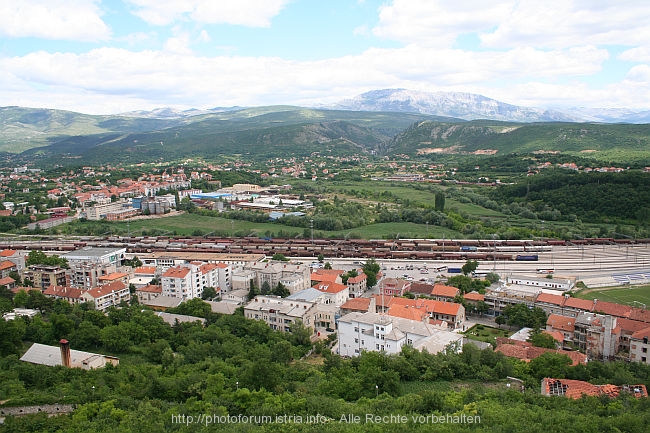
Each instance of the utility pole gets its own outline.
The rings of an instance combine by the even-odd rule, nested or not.
[[[310,220],[311,236],[311,242],[313,245],[314,241],[314,232],[313,223],[313,219]]]

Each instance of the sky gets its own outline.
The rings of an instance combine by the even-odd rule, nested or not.
[[[110,114],[163,107],[182,109],[286,104],[310,106],[334,103],[374,89],[402,88],[420,91],[455,91],[476,93],[511,104],[543,108],[584,107],[650,109],[650,4],[643,0],[245,0],[0,0],[0,105],[63,109],[92,114]]]

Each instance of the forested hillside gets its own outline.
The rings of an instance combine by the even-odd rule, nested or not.
[[[245,319],[240,312],[231,317],[210,313],[210,307],[197,299],[186,303],[175,312],[207,317],[208,325],[191,324],[167,325],[150,311],[137,306],[110,311],[107,317],[82,305],[73,307],[61,302],[39,304],[48,318],[1,320],[0,398],[5,407],[59,402],[77,405],[73,414],[49,418],[44,414],[18,418],[8,417],[0,431],[104,432],[203,431],[300,432],[435,431],[452,432],[478,431],[589,432],[615,431],[637,433],[650,424],[650,400],[623,396],[616,399],[589,397],[577,401],[556,397],[544,397],[539,394],[540,379],[547,376],[572,378],[602,383],[650,383],[650,367],[637,363],[590,363],[585,366],[569,367],[569,359],[552,353],[525,364],[494,352],[466,345],[461,355],[451,352],[433,355],[406,348],[397,356],[368,352],[355,359],[344,359],[332,354],[323,343],[317,345],[314,354],[302,360],[309,346],[309,334],[299,327],[291,335],[271,331],[266,324]],[[61,338],[67,338],[74,348],[120,356],[120,366],[90,371],[33,365],[18,360],[18,355],[33,341],[54,345]],[[319,415],[330,420],[314,424],[295,422],[290,426],[278,423],[234,422],[217,426],[206,424],[206,418],[214,415],[235,417],[305,417]],[[422,420],[427,416],[447,416],[480,416],[480,424],[434,424]],[[403,424],[386,423],[368,424],[366,414],[377,416],[404,415],[411,421]],[[505,387],[506,376],[520,377],[525,382],[526,392]],[[341,420],[352,415],[361,417],[359,423]],[[184,423],[178,420],[181,414],[186,416]],[[203,422],[193,421],[203,415]]]

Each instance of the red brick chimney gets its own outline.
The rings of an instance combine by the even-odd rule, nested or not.
[[[64,367],[70,368],[71,366],[70,344],[67,340],[63,339],[61,339],[59,343],[60,343],[61,358],[61,362]]]

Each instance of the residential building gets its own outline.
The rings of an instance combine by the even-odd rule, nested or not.
[[[70,284],[75,287],[80,287],[89,289],[100,284],[99,278],[117,271],[125,257],[126,248],[102,248],[87,247],[60,256],[67,260],[70,268]]]
[[[460,293],[459,289],[455,287],[441,284],[435,284],[430,294],[435,300],[449,302],[454,302],[455,299]]]
[[[629,357],[630,361],[643,363],[650,364],[650,354],[649,356],[650,345],[649,341],[650,337],[650,327],[647,327],[634,333],[630,338],[630,355]]]
[[[160,272],[158,270],[155,266],[142,266],[134,269],[133,276],[134,277],[129,280],[129,284],[133,284],[137,288],[143,287],[149,285],[155,278],[160,276]]]
[[[540,356],[546,353],[555,353],[565,355],[570,358],[573,366],[580,364],[586,364],[589,358],[584,354],[576,351],[572,351],[561,349],[550,349],[532,346],[532,343],[525,341],[520,341],[502,337],[498,337],[495,351],[500,352],[509,357],[513,357],[527,362]]]
[[[365,297],[349,298],[345,303],[340,306],[340,313],[342,316],[352,312],[376,312],[376,299],[373,297],[367,298]]]
[[[25,253],[17,250],[9,249],[4,250],[0,251],[0,261],[8,260],[13,262],[16,266],[19,273],[23,272],[25,268]]]
[[[367,289],[367,277],[362,271],[355,277],[349,277],[346,283],[349,289],[349,298],[358,298],[362,296]]]
[[[462,335],[450,332],[440,327],[423,322],[388,316],[372,312],[361,313],[355,312],[342,316],[338,321],[339,351],[340,356],[358,356],[364,351],[380,351],[390,354],[398,354],[404,345],[409,345],[419,350],[426,348],[430,353],[437,353],[452,345],[457,346],[455,350],[460,350],[462,343]]]
[[[4,278],[8,277],[10,273],[14,272],[18,273],[18,268],[16,264],[12,261],[8,260],[4,260],[0,262],[0,278]]]
[[[342,284],[331,282],[321,282],[313,285],[312,287],[320,292],[324,295],[324,303],[334,305],[339,307],[347,301],[349,297],[349,290],[348,286]]]
[[[119,272],[114,272],[107,275],[102,276],[98,278],[99,284],[100,285],[108,284],[114,282],[119,281],[123,283],[128,286],[130,277],[129,273]]]
[[[574,287],[574,282],[568,279],[552,278],[522,277],[524,276],[508,276],[506,279],[506,284],[531,286],[546,289],[555,290],[559,292],[564,292],[569,291]]]
[[[162,294],[165,296],[180,298],[182,300],[187,300],[201,296],[202,292],[202,286],[200,289],[193,284],[192,277],[192,271],[190,267],[178,266],[166,270],[161,276]]]
[[[27,269],[25,276],[31,280],[34,288],[42,289],[42,291],[51,286],[66,286],[68,283],[68,275],[66,269],[58,266],[42,265],[30,265]]]
[[[88,290],[82,293],[81,297],[82,301],[93,302],[97,310],[105,312],[107,308],[113,306],[117,307],[122,302],[129,302],[131,298],[129,287],[119,280],[115,282],[111,283]]]
[[[550,314],[547,319],[546,329],[549,333],[556,332],[560,333],[562,336],[562,340],[563,346],[568,346],[573,342],[575,330],[575,323],[576,319],[572,317],[565,316],[554,314]]]
[[[135,293],[139,303],[143,304],[156,298],[162,295],[162,285],[145,285],[147,286],[137,287]]]
[[[55,299],[61,299],[73,304],[85,302],[85,299],[82,298],[82,294],[86,291],[80,288],[65,286],[61,286],[51,285],[42,293],[46,296]]]
[[[619,344],[620,332],[620,328],[617,328],[617,320],[615,317],[590,313],[579,313],[575,320],[574,343],[580,351],[584,353],[591,359],[612,359],[617,352]]]
[[[379,284],[380,293],[386,296],[403,296],[405,292],[409,291],[411,284],[411,282],[405,280],[393,278],[383,278]]]
[[[257,296],[247,304],[244,309],[245,317],[256,320],[261,320],[268,324],[272,329],[286,332],[290,332],[291,325],[298,322],[309,328],[314,328],[316,324],[316,303],[311,302],[294,300],[270,296]]]

